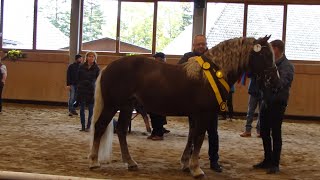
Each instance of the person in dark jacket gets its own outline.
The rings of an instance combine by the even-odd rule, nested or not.
[[[251,132],[253,119],[255,111],[257,108],[258,106],[258,115],[256,127],[257,137],[261,137],[260,134],[260,113],[261,99],[261,95],[259,91],[259,88],[256,81],[256,76],[252,74],[249,74],[250,82],[248,90],[249,98],[246,124],[245,127],[245,131],[239,135],[242,137],[251,137]]]
[[[95,52],[89,51],[88,53],[87,51],[85,58],[84,63],[80,65],[78,76],[79,80],[78,79],[78,84],[77,101],[79,102],[80,106],[80,113],[81,127],[80,131],[89,131],[90,129],[92,116],[93,114],[94,99],[95,83],[100,71],[100,69],[97,64],[97,55]],[[89,113],[88,118],[87,124],[85,127],[85,107],[88,106]]]
[[[209,126],[207,130],[208,136],[209,148],[208,152],[210,163],[210,168],[215,171],[218,172],[222,172],[222,168],[219,164],[218,161],[219,157],[218,153],[219,149],[219,145],[218,126],[218,115],[217,113],[215,118],[214,116],[214,120],[210,121],[211,124]],[[193,40],[192,48],[192,52],[185,53],[181,59],[179,60],[178,64],[182,64],[188,61],[188,59],[194,56],[200,56],[206,52],[208,50],[207,45],[206,37],[203,35],[196,35]],[[189,123],[191,122],[189,116]],[[190,126],[193,124],[189,124]]]
[[[78,80],[78,75],[80,64],[82,63],[83,59],[81,55],[79,54],[78,53],[75,57],[75,59],[74,63],[73,63],[68,66],[67,73],[67,89],[69,92],[68,108],[69,112],[69,116],[75,115],[79,115],[78,114],[75,109],[74,104],[76,100],[76,96]]]
[[[282,141],[281,128],[284,115],[286,109],[289,96],[290,87],[293,80],[294,74],[294,67],[289,61],[284,54],[284,50],[285,46],[281,40],[275,40],[271,42],[274,53],[277,67],[279,73],[280,79],[276,78],[277,74],[275,73],[269,75],[272,83],[272,88],[260,89],[262,94],[262,102],[260,114],[261,131],[261,135],[263,143],[264,153],[264,160],[261,162],[253,166],[254,168],[267,169],[267,174],[272,174],[276,173],[280,171],[279,166],[280,158],[282,147]]]
[[[171,132],[163,127],[166,123],[167,125],[166,116],[160,115],[150,112],[149,114],[151,121],[152,128],[153,128],[150,136],[146,137],[149,139],[154,140],[163,140],[163,137],[164,133],[168,133]],[[158,52],[153,56],[157,61],[166,62],[166,58],[164,53],[160,52]]]

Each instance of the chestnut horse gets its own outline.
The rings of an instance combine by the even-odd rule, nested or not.
[[[108,125],[110,130],[112,117],[120,110],[117,128],[118,137],[123,161],[128,164],[128,170],[136,170],[138,167],[137,163],[133,160],[129,152],[126,138],[128,126],[135,103],[141,104],[146,112],[152,112],[163,115],[172,116],[190,116],[193,122],[194,127],[189,127],[189,134],[187,144],[181,158],[182,169],[190,171],[194,177],[203,177],[204,173],[199,166],[199,154],[209,122],[214,120],[215,114],[219,112],[220,108],[216,96],[201,67],[194,57],[190,58],[187,62],[181,65],[175,65],[156,61],[146,57],[137,55],[121,58],[109,64],[100,74],[96,82],[96,86],[93,125],[91,131],[92,138],[89,157],[89,168],[95,168],[100,166],[98,156],[101,149],[110,148],[103,156],[111,157],[112,131],[106,130]],[[222,72],[223,77],[229,86],[233,85],[244,71],[248,71],[259,74],[263,73],[265,69],[274,69],[276,73],[273,51],[268,41],[270,36],[257,39],[253,38],[236,38],[224,41],[215,46],[207,51],[202,57],[208,61],[211,66]],[[222,99],[226,99],[227,91],[222,84],[217,81],[216,84],[221,93]],[[104,137],[108,139],[107,145],[102,146]]]

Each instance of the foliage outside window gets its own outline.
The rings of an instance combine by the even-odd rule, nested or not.
[[[82,27],[82,49],[85,50],[103,51],[116,52],[116,36],[117,24],[118,4],[118,0],[85,0],[84,3],[83,26]]]
[[[37,37],[36,49],[59,50],[63,49],[67,50],[69,46],[70,28],[71,3],[71,0],[42,0],[38,2]]]
[[[150,53],[152,48],[153,21],[154,11],[154,3],[142,2],[121,2],[121,9],[120,32],[120,41],[128,44],[120,44],[120,52],[131,52]],[[138,47],[125,48],[129,44]]]
[[[193,13],[193,3],[185,2],[158,2],[157,20],[156,47],[156,52],[163,52],[166,54],[183,54],[189,51],[192,44],[192,35]]]

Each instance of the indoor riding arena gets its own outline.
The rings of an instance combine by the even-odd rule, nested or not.
[[[109,0],[40,0],[1,0],[0,37],[0,81],[0,179],[28,180],[59,179],[82,180],[89,179],[170,179],[174,180],[189,179],[256,179],[311,180],[320,179],[320,80],[320,2],[316,0],[303,1],[299,0],[193,0],[176,1],[172,0]],[[248,90],[256,75],[262,102],[254,111],[251,131],[247,132],[246,126],[248,117],[249,99],[253,96]],[[279,145],[276,135],[280,127],[280,164],[274,166],[275,156],[268,162],[267,146],[269,130],[274,153]],[[211,147],[210,126],[217,121],[218,147]],[[218,149],[218,164],[221,172],[212,167],[211,149]],[[162,134],[155,134],[159,121],[153,114],[166,116],[166,122],[160,123]],[[292,78],[280,62],[283,57],[292,69]],[[112,148],[108,162],[100,159],[107,148]],[[280,98],[285,111],[278,110],[276,98]],[[273,42],[281,42],[285,45],[283,51]],[[204,37],[204,43],[196,44],[198,36]],[[197,44],[205,50],[197,55]],[[182,62],[188,51],[194,54]],[[102,143],[106,136],[111,137],[108,143]],[[235,53],[231,64],[227,57]],[[279,92],[289,92],[287,102],[286,95]],[[226,115],[221,111],[226,105]],[[259,119],[261,130],[256,126]],[[91,110],[93,115],[88,125]],[[163,62],[158,62],[156,58],[161,58]],[[229,90],[231,86],[234,90],[233,94]],[[279,127],[275,123],[282,120]],[[234,40],[236,45],[229,47]],[[269,173],[273,166],[277,168]]]

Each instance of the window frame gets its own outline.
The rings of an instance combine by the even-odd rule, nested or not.
[[[316,0],[307,0],[309,1],[301,0],[288,0],[285,2],[282,0],[270,0],[266,1],[254,0],[248,0],[244,2],[243,0],[207,0],[206,4],[207,2],[225,3],[238,3],[244,4],[244,12],[243,29],[243,37],[247,34],[248,9],[248,5],[280,5],[284,7],[283,18],[283,35],[282,40],[285,41],[287,35],[286,30],[288,5],[298,4],[301,5],[320,5],[320,1]],[[121,30],[120,28],[121,2],[154,2],[154,14],[153,25],[152,40],[151,54],[155,53],[156,49],[156,38],[158,2],[164,1],[171,2],[175,2],[178,0],[118,0],[118,13],[117,17],[116,40],[116,52],[105,52],[99,51],[99,54],[106,55],[112,55],[121,56],[127,54],[119,52],[120,48],[120,42],[119,37]],[[32,49],[20,49],[26,52],[53,53],[69,54],[69,50],[37,50],[36,47],[37,30],[38,8],[38,0],[34,0],[34,12],[33,35],[33,42]],[[4,4],[6,0],[1,0],[0,11],[0,41],[1,45],[0,47],[0,51],[6,51],[10,49],[6,48],[3,48],[3,20]],[[86,53],[81,49],[82,39],[82,27],[83,19],[81,14],[79,19],[80,23],[79,35],[79,39],[78,44],[80,53]],[[320,59],[318,60],[290,60],[293,62],[311,64],[320,64]],[[81,12],[83,12],[83,4],[84,0],[79,0],[81,1],[80,6]],[[203,17],[204,19],[204,26],[206,26],[206,12]],[[192,0],[181,0],[180,2],[195,2]],[[180,55],[170,55],[171,58],[180,57]],[[204,27],[204,31],[206,31],[206,27]]]

